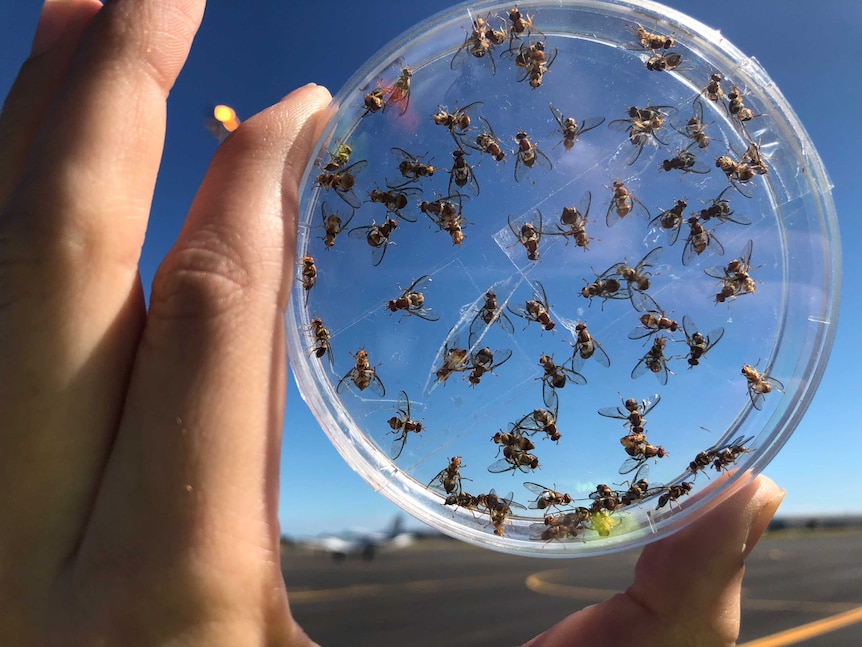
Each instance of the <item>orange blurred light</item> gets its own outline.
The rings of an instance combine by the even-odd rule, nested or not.
[[[213,110],[214,118],[221,123],[226,130],[232,132],[239,126],[240,122],[233,108],[225,105],[217,105]]]

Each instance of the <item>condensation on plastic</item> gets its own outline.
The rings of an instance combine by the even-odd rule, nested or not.
[[[539,89],[530,88],[501,46],[494,55],[495,75],[488,62],[459,51],[474,19],[482,17],[499,29],[511,5],[497,2],[468,3],[439,14],[393,42],[359,70],[333,100],[326,115],[328,121],[302,183],[297,257],[313,255],[319,273],[308,295],[297,281],[287,316],[290,361],[302,395],[340,454],[372,487],[418,519],[456,538],[501,551],[552,557],[592,555],[637,546],[675,532],[750,481],[774,457],[803,416],[822,375],[835,332],[840,292],[839,237],[829,178],[801,123],[765,71],[715,31],[680,13],[649,1],[566,1],[518,3],[522,14],[531,16],[548,53],[558,52]],[[430,118],[442,105],[450,111],[481,100],[471,115],[488,119],[508,156],[501,164],[468,149],[481,192],[463,203],[465,242],[458,248],[413,205],[407,209],[418,222],[400,222],[380,266],[372,266],[370,246],[342,232],[331,250],[323,248],[321,204],[346,219],[350,210],[337,194],[314,185],[322,162],[343,141],[353,147],[351,161],[368,160],[354,190],[359,198],[399,177],[392,146],[432,159],[438,174],[421,185],[424,201],[447,195],[453,138]],[[571,541],[538,540],[542,511],[516,508],[498,537],[486,513],[442,505],[445,495],[427,485],[454,455],[463,457],[463,489],[475,495],[493,489],[525,506],[536,497],[521,485],[532,481],[570,494],[584,507],[599,482],[624,491],[632,477],[617,471],[626,455],[617,439],[626,433],[621,421],[597,416],[597,409],[621,405],[621,397],[641,399],[662,395],[646,424],[650,443],[666,447],[669,456],[650,462],[650,486],[693,482],[693,493],[656,510],[657,496],[612,514],[608,537],[589,529]],[[682,331],[669,335],[670,378],[664,387],[649,374],[632,380],[630,371],[649,346],[627,338],[639,315],[627,302],[582,299],[580,290],[606,268],[625,259],[632,265],[659,244],[663,249],[649,293],[680,323],[685,313],[705,331],[724,327],[724,338],[690,371]],[[605,222],[613,181],[619,177],[655,216],[685,197],[689,217],[729,185],[714,159],[727,153],[736,159],[755,141],[768,159],[769,173],[753,180],[750,200],[732,189],[723,195],[751,226],[724,223],[712,229],[726,251],[709,250],[685,266],[680,261],[687,225],[676,244],[633,214],[609,228]],[[486,468],[500,458],[491,437],[543,403],[538,358],[542,352],[564,360],[577,321],[585,321],[612,361],[608,369],[587,360],[581,370],[588,383],[559,389],[559,444],[534,436],[540,469],[492,475]],[[659,171],[659,163],[690,142],[669,127],[662,134],[668,146],[647,146],[635,164],[626,165],[633,149],[625,134],[606,127],[632,106],[669,105],[676,109],[669,122],[682,130],[693,109],[693,100],[716,70],[724,75],[724,91],[738,85],[755,116],[743,129],[721,105],[702,99],[710,142],[708,150],[692,149],[711,172],[699,175]],[[457,374],[438,386],[435,376],[445,344],[459,338],[465,348],[468,328],[488,288],[512,308],[530,298],[537,278],[545,288],[558,329],[547,333],[509,313],[516,331],[510,336],[491,326],[474,345],[514,351],[511,358],[473,388]],[[557,236],[542,236],[539,262],[529,261],[506,221],[535,221],[537,208],[550,229],[563,207],[578,204],[587,190],[592,194],[587,252]],[[752,271],[758,290],[728,303],[714,303],[718,282],[703,273],[737,258],[748,240],[753,240]],[[637,48],[633,26],[675,37],[684,63],[674,72],[649,72],[643,65],[651,53]],[[729,473],[692,476],[687,466],[698,452],[742,436],[754,437]],[[363,95],[376,87],[393,83],[403,65],[412,67],[410,103],[403,116],[398,105],[364,117]],[[431,275],[425,304],[441,317],[436,323],[389,312],[384,304],[421,275]],[[362,346],[387,390],[385,398],[352,387],[338,394],[336,387]],[[395,413],[402,389],[410,396],[412,418],[423,421],[422,434],[410,434],[398,460],[390,459],[391,430],[385,421]],[[553,170],[533,168],[518,183],[513,176],[515,133],[523,129],[553,163]],[[607,120],[565,152],[549,103],[578,120],[602,116]],[[784,390],[767,394],[761,411],[752,407],[740,368],[745,362],[783,382]],[[319,316],[332,334],[334,368],[314,355],[309,322]],[[383,222],[385,208],[363,202],[346,229]]]

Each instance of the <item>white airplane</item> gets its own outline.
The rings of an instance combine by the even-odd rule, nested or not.
[[[349,531],[336,535],[326,535],[314,538],[300,540],[296,542],[298,546],[317,551],[330,553],[335,561],[342,561],[349,556],[359,556],[365,560],[372,560],[378,551],[387,551],[399,549],[405,547],[414,541],[415,537],[412,533],[401,531],[402,519],[400,515],[395,518],[391,530],[374,532],[364,531]]]

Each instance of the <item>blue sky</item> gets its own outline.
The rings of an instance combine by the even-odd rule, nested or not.
[[[400,33],[452,3],[437,2],[393,3],[388,0],[367,0],[360,4],[321,2],[307,4],[247,0],[214,2],[209,6],[189,60],[169,100],[167,142],[142,261],[143,281],[148,285],[159,262],[176,235],[216,145],[202,125],[209,109],[215,103],[231,104],[243,118],[267,106],[297,86],[313,81],[337,91],[361,64]],[[833,193],[844,242],[862,239],[855,189],[860,174],[858,108],[862,103],[857,64],[862,48],[857,29],[862,25],[862,5],[854,0],[802,1],[764,0],[731,7],[725,2],[665,2],[716,29],[748,55],[756,57],[782,91],[805,126],[835,185]],[[854,414],[859,354],[854,333],[862,328],[858,290],[852,278],[862,275],[860,255],[844,244],[844,287],[840,324],[831,359],[813,403],[791,439],[764,472],[789,490],[781,511],[786,514],[861,512],[862,504],[850,495],[858,486],[858,433]],[[287,534],[308,534],[351,526],[382,527],[397,510],[347,467],[322,432],[290,382],[284,446],[289,449],[282,471],[281,521]],[[0,91],[4,96],[28,50],[39,9],[38,2],[0,3]]]

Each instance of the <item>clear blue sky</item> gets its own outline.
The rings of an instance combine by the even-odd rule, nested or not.
[[[223,0],[209,5],[190,58],[170,97],[167,141],[142,263],[143,280],[148,285],[160,258],[171,245],[216,145],[202,125],[208,110],[216,103],[230,103],[244,119],[300,85],[313,81],[337,91],[359,65],[403,31],[452,3],[428,0],[418,3],[366,0],[361,3],[312,2],[302,3]],[[831,175],[843,241],[862,240],[858,203],[861,141],[857,110],[862,103],[857,61],[862,60],[862,5],[856,0],[812,1],[761,0],[739,4],[673,1],[666,3],[719,30],[742,51],[760,61],[799,115]],[[831,360],[818,393],[799,428],[765,472],[788,490],[782,514],[861,512],[862,506],[851,494],[858,488],[859,432],[855,411],[860,353],[855,339],[862,328],[858,287],[852,279],[862,275],[862,255],[844,245],[845,282],[840,324]],[[282,472],[281,517],[285,534],[306,534],[352,526],[381,527],[398,509],[376,494],[344,464],[309,413],[291,381],[284,443],[289,448]],[[25,59],[40,7],[39,2],[0,1],[0,94],[5,96],[19,64]]]

